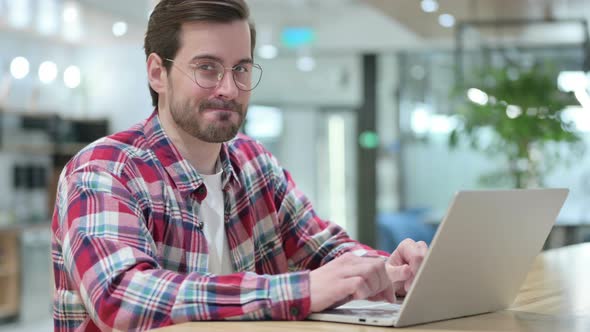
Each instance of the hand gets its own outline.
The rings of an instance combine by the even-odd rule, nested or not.
[[[398,246],[388,259],[386,267],[388,276],[393,284],[394,294],[405,295],[410,288],[426,254],[428,250],[427,244],[423,241],[416,242],[410,239],[404,239]]]
[[[367,299],[377,301],[382,300],[391,302],[395,301],[393,285],[387,274],[385,266],[385,261],[380,257],[359,257],[350,253],[346,253],[323,266],[311,272],[310,277],[311,307],[312,312],[318,312],[330,307],[341,305],[351,300],[362,299]]]

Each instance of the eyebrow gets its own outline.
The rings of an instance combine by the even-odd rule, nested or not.
[[[216,61],[223,64],[223,60],[220,58],[216,56],[208,54],[204,54],[202,55],[198,55],[193,57],[190,62],[194,62],[200,60],[211,60]],[[252,64],[253,60],[249,57],[248,58],[244,58],[238,61],[235,65],[240,64],[248,63]]]

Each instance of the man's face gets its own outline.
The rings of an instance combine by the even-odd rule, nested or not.
[[[196,64],[211,60],[217,61],[227,69],[247,61],[251,61],[250,31],[247,21],[235,21],[231,23],[187,23],[182,26],[180,38],[181,45],[174,62],[168,73],[167,103],[173,120],[179,128],[195,138],[211,143],[221,143],[232,139],[236,135],[246,116],[250,92],[239,90],[234,81],[231,70],[226,70],[221,81],[215,87],[208,89],[201,87],[191,80]]]

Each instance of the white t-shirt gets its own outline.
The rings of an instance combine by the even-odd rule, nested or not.
[[[201,205],[199,216],[204,225],[203,230],[208,244],[209,254],[208,267],[210,272],[217,275],[224,275],[233,273],[233,269],[230,257],[229,248],[225,231],[224,216],[224,205],[221,176],[223,171],[220,171],[215,174],[209,175],[202,175],[207,190],[207,194]]]

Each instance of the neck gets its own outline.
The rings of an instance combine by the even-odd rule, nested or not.
[[[221,143],[211,143],[200,140],[187,133],[175,124],[171,116],[169,111],[159,108],[158,115],[163,129],[179,151],[182,156],[196,169],[198,173],[207,175],[216,173],[215,166],[221,150]]]

